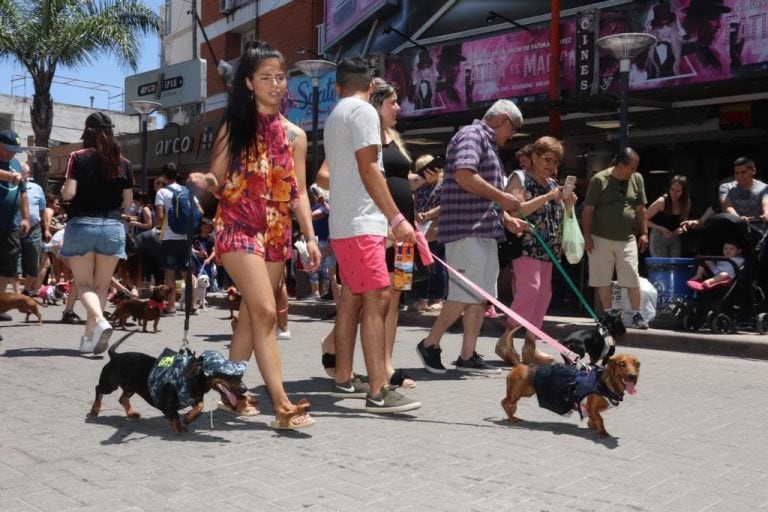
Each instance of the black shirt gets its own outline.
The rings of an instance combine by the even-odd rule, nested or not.
[[[68,211],[70,218],[79,217],[100,217],[120,220],[120,213],[123,190],[132,188],[134,183],[130,161],[121,157],[122,176],[117,178],[109,179],[105,176],[103,170],[97,167],[93,148],[84,148],[70,154],[66,176],[77,181],[77,189],[75,195],[70,203]]]

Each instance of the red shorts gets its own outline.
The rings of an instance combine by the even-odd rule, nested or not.
[[[355,237],[331,240],[331,244],[338,263],[341,282],[349,288],[352,293],[358,294],[377,289],[390,287],[390,278],[387,268],[385,256],[385,248],[386,238],[381,236],[367,235],[362,235]]]

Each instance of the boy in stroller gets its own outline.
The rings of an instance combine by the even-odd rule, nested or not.
[[[768,333],[768,319],[765,297],[761,287],[761,264],[765,234],[761,232],[762,223],[754,226],[735,215],[724,213],[711,217],[702,229],[698,260],[701,264],[694,278],[688,281],[688,286],[697,291],[694,297],[685,300],[681,306],[683,328],[693,332],[704,326],[709,327],[714,333],[722,333],[753,329],[762,334]],[[712,273],[712,277],[707,277],[708,272]]]
[[[736,242],[724,242],[722,250],[722,255],[729,260],[702,260],[693,278],[687,282],[688,287],[699,292],[711,289],[715,287],[728,286],[736,275],[737,270],[743,266],[745,260],[741,255],[742,249]],[[711,277],[707,277],[708,273]]]

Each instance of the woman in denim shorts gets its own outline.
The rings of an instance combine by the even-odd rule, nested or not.
[[[83,134],[83,148],[70,154],[61,195],[64,200],[70,200],[69,215],[60,256],[68,259],[80,299],[87,311],[86,329],[80,343],[79,352],[99,354],[106,350],[112,327],[103,316],[109,285],[119,259],[125,259],[125,232],[121,219],[121,211],[132,203],[133,178],[130,163],[120,155],[120,147],[113,134],[113,125],[109,116],[101,112],[96,112],[87,117]]]

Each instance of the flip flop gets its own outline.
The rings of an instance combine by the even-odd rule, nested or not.
[[[299,430],[314,425],[317,421],[308,415],[307,410],[310,404],[306,399],[302,399],[295,407],[295,410],[282,416],[278,415],[276,419],[270,422],[269,427],[278,430]],[[301,417],[305,419],[302,421],[295,421]]]

